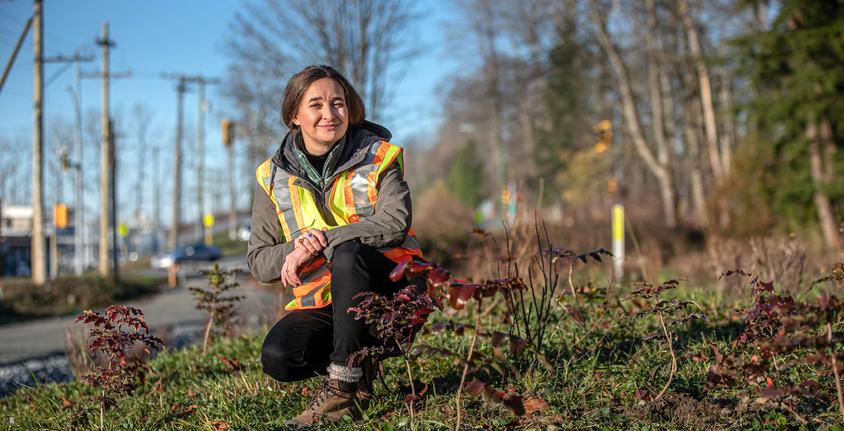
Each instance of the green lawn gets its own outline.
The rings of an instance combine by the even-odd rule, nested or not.
[[[526,397],[532,407],[529,415],[517,416],[500,404],[464,393],[464,424],[473,429],[693,429],[843,429],[832,375],[819,375],[819,368],[807,364],[781,370],[772,378],[777,386],[811,379],[819,385],[813,392],[762,402],[759,391],[766,386],[764,381],[706,388],[707,373],[714,360],[712,347],[750,357],[754,352],[730,346],[743,330],[742,317],[723,306],[713,305],[714,297],[689,287],[673,291],[673,297],[694,298],[703,308],[708,320],[679,324],[672,329],[678,369],[664,397],[654,401],[669,377],[671,358],[658,318],[634,316],[637,305],[622,300],[624,308],[598,298],[591,302],[581,295],[582,323],[566,316],[558,302],[553,313],[559,320],[549,325],[545,366],[529,351],[518,358],[508,353],[496,355],[488,338],[479,337],[480,355],[466,379],[480,378],[499,390]],[[200,350],[165,351],[153,360],[145,383],[130,396],[124,397],[106,414],[106,429],[145,430],[206,430],[212,429],[282,430],[284,420],[299,413],[307,403],[318,379],[301,384],[280,384],[262,374],[259,355],[263,333],[221,340],[204,356]],[[94,391],[80,382],[26,388],[0,401],[0,429],[96,429],[98,422]],[[454,358],[435,355],[415,357],[411,362],[417,388],[428,386],[424,402],[416,406],[413,425],[418,429],[454,429],[455,419],[455,397],[462,367]],[[376,384],[377,401],[369,408],[363,421],[319,429],[410,429],[411,419],[402,394],[408,384],[403,360],[395,358],[386,361],[386,385]],[[465,358],[473,331],[458,335],[452,331],[432,331],[430,322],[415,343],[450,349]],[[474,308],[471,304],[464,311],[432,314],[432,321],[474,322]],[[500,305],[481,319],[484,330],[503,329]],[[233,369],[219,357],[237,360],[241,369]],[[794,357],[774,358],[780,368]]]

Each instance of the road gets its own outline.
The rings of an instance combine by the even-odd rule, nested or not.
[[[0,326],[0,364],[8,364],[64,352],[68,329],[72,331],[80,326],[73,323],[75,316],[66,316],[4,325]],[[187,286],[207,286],[205,278],[197,273],[200,269],[209,269],[209,266],[193,266],[184,269],[185,276],[183,285],[176,288],[163,287],[160,293],[130,301],[125,304],[142,309],[153,333],[160,329],[186,324],[195,324],[207,319],[207,313],[194,308],[195,302]],[[241,286],[226,293],[245,296],[239,306],[239,315],[249,327],[255,328],[275,322],[276,296],[270,290],[258,288],[254,280],[248,273],[235,276]],[[224,268],[245,268],[245,256],[224,259],[218,262]]]

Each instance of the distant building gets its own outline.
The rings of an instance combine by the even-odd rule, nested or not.
[[[3,206],[0,218],[2,225],[0,228],[0,236],[7,237],[31,236],[32,227],[33,211],[31,206]]]
[[[31,276],[31,239],[33,211],[31,206],[4,206],[0,215],[0,276]]]

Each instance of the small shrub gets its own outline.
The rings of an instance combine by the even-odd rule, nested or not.
[[[224,293],[239,286],[237,282],[227,282],[228,278],[233,278],[234,272],[221,270],[219,265],[215,264],[211,271],[207,272],[209,289],[194,287],[189,288],[196,300],[196,308],[209,312],[209,319],[203,336],[203,354],[207,353],[207,349],[212,329],[214,325],[224,330],[228,329],[232,319],[236,313],[235,306],[245,296],[223,296]]]
[[[100,430],[104,429],[104,411],[116,404],[116,397],[130,393],[139,384],[143,384],[147,370],[146,361],[153,350],[162,347],[163,343],[159,338],[151,335],[142,311],[134,307],[113,305],[107,308],[104,315],[87,309],[76,318],[75,322],[91,325],[86,347],[92,354],[101,356],[105,363],[82,377],[83,381],[90,386],[100,390],[100,394],[96,398],[99,404],[100,414]],[[129,355],[129,349],[138,344],[142,345],[144,355]]]

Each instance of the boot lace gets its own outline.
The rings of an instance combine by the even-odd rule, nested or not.
[[[318,393],[314,397],[309,404],[309,409],[314,410],[317,408],[327,400],[336,394],[336,389],[329,383],[331,383],[329,379],[325,379],[321,384]]]

